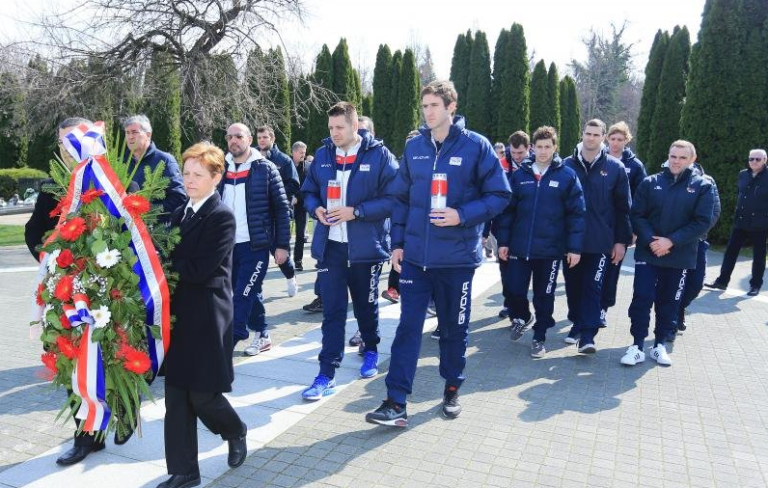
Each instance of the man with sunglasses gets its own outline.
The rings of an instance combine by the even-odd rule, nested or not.
[[[233,288],[234,321],[233,328],[235,342],[249,339],[249,329],[255,333],[250,344],[243,350],[246,355],[253,356],[270,349],[272,344],[268,334],[262,294],[262,286],[269,264],[270,249],[274,248],[275,264],[282,265],[289,258],[290,234],[289,204],[278,168],[264,157],[258,149],[251,147],[253,139],[250,129],[242,123],[235,123],[228,128],[225,136],[229,151],[225,158],[227,168],[219,187],[223,203],[233,211],[236,219],[236,243],[233,252],[232,282]]]
[[[738,177],[738,194],[734,220],[734,224],[721,267],[720,274],[715,281],[704,285],[710,288],[725,290],[728,284],[741,248],[748,238],[752,243],[753,250],[752,275],[750,281],[749,296],[757,296],[762,286],[766,263],[766,240],[768,236],[768,173],[765,168],[768,158],[765,149],[752,149],[749,155],[747,168],[741,171]]]

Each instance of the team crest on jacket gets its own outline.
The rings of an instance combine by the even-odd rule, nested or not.
[[[689,186],[690,187],[687,187],[688,194],[689,193],[695,193],[696,191],[695,189]]]
[[[606,177],[608,174],[609,173],[605,170],[601,170],[600,173],[603,177]]]

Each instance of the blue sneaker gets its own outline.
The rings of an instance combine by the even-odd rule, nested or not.
[[[302,392],[302,399],[310,401],[316,401],[326,396],[332,395],[336,392],[335,387],[336,386],[335,379],[329,378],[321,373],[314,379],[313,384]]]
[[[378,353],[375,351],[364,351],[363,363],[360,369],[360,374],[361,378],[370,378],[378,374],[378,370],[377,366],[378,360]]]

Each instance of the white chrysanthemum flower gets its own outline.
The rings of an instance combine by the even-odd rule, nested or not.
[[[121,258],[119,250],[113,249],[111,250],[107,248],[106,250],[101,252],[96,255],[97,264],[103,268],[110,268],[119,262]]]
[[[90,311],[91,315],[94,319],[94,328],[102,328],[106,326],[110,322],[111,318],[111,313],[107,306],[103,305],[97,309]]]
[[[55,273],[57,265],[57,258],[60,254],[62,252],[58,249],[56,249],[56,250],[49,254],[47,265],[48,270],[51,274]]]

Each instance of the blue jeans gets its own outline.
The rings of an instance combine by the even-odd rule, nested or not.
[[[447,386],[460,387],[463,382],[471,307],[471,289],[475,268],[441,268],[425,270],[407,262],[403,262],[400,276],[401,314],[400,320],[391,350],[391,361],[385,382],[388,390],[388,398],[398,403],[405,404],[407,395],[411,394],[421,343],[426,312],[430,299],[434,296],[440,334],[439,344],[440,350],[440,362],[439,371]]]

